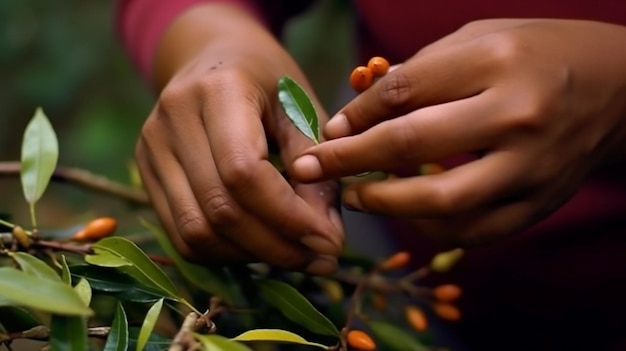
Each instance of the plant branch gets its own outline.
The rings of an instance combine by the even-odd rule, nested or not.
[[[45,341],[49,340],[50,334],[50,330],[47,326],[40,325],[24,331],[16,332],[5,334],[0,334],[0,343],[8,342],[17,339],[28,339],[32,340]],[[88,337],[105,338],[108,336],[110,331],[110,327],[92,327],[88,329]]]
[[[145,192],[111,180],[103,176],[92,173],[83,169],[58,166],[55,170],[52,176],[53,181],[70,183],[89,190],[119,198],[138,205],[146,206],[150,206],[149,198]],[[0,162],[0,177],[14,177],[20,175],[21,167],[20,162],[14,161]]]

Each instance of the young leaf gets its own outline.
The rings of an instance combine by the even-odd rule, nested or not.
[[[279,329],[255,329],[253,330],[249,330],[231,339],[233,340],[243,342],[248,342],[265,341],[283,343],[292,343],[318,347],[327,350],[328,346],[319,343],[311,342],[296,334],[291,332]]]
[[[119,301],[117,304],[116,311],[103,351],[125,351],[128,349],[129,339],[129,335],[128,324],[126,314],[122,305]]]
[[[155,303],[151,306],[146,315],[138,336],[137,340],[136,351],[142,351],[146,344],[155,326],[161,311],[163,304],[164,299],[162,298]]]
[[[58,158],[58,142],[53,127],[41,108],[37,108],[35,113],[25,130],[22,143],[21,158],[21,181],[24,195],[26,200],[30,206],[31,218],[35,228],[36,224],[34,209],[36,203],[44,192],[56,167]]]
[[[409,333],[401,328],[392,324],[380,321],[371,320],[367,322],[368,326],[370,327],[376,338],[389,347],[390,350],[399,351],[427,351],[430,349],[423,344]]]
[[[69,285],[73,284],[72,283],[72,279],[70,270],[66,260],[65,255],[61,255],[61,262],[62,276],[61,274],[62,281]]]
[[[224,276],[217,271],[213,270],[208,267],[193,264],[185,260],[174,248],[166,233],[159,228],[142,219],[141,220],[142,225],[148,229],[156,238],[160,246],[168,257],[172,259],[184,277],[191,283],[204,291],[220,297],[228,304],[234,303],[234,299],[232,295],[232,291]]]
[[[78,283],[74,286],[74,289],[82,300],[87,306],[90,304],[92,296],[92,291],[89,282],[85,279],[80,279]]]
[[[216,334],[205,335],[199,334],[195,334],[196,339],[201,343],[205,351],[253,351],[243,344],[238,342]]]
[[[87,324],[85,318],[78,316],[64,316],[54,315],[52,318],[49,344],[50,343],[51,351],[88,351]]]
[[[316,144],[319,144],[319,122],[316,110],[310,98],[302,87],[290,77],[284,76],[279,79],[278,86],[278,98],[285,113],[297,129],[301,132]]]
[[[122,237],[109,237],[101,240],[92,246],[96,255],[87,255],[85,259],[89,263],[104,266],[108,266],[99,261],[101,257],[106,257],[109,259],[116,257],[116,264],[121,263],[128,262],[129,265],[120,266],[120,270],[130,275],[135,279],[147,286],[155,288],[162,292],[168,297],[178,299],[176,288],[170,279],[141,249],[131,241]]]
[[[310,302],[293,287],[290,285],[279,281],[266,279],[257,280],[257,284],[261,294],[267,301],[275,307],[287,318],[313,332],[322,335],[339,336],[339,332],[335,325],[315,308]]]
[[[3,297],[14,305],[21,305],[48,312],[64,315],[74,315],[89,316],[94,313],[89,307],[85,305],[78,294],[68,285],[60,281],[47,280],[43,281],[39,278],[28,274],[16,269],[3,266],[0,270],[0,297]]]
[[[60,282],[61,279],[57,272],[45,262],[29,254],[22,252],[18,252],[14,253],[9,253],[10,257],[18,264],[23,272],[28,274],[34,277],[49,280]]]

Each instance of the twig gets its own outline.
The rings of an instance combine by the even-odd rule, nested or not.
[[[193,333],[199,316],[196,312],[192,312],[187,315],[180,329],[174,338],[168,350],[169,351],[182,351],[186,350],[191,340],[194,340],[191,336]]]
[[[50,330],[47,326],[40,325],[24,331],[5,334],[0,334],[0,343],[2,343],[13,340],[18,339],[28,339],[32,340],[45,341],[49,340],[50,334]],[[103,327],[92,327],[88,329],[88,336],[98,338],[105,338],[109,335],[110,327]]]
[[[37,246],[51,249],[55,250],[75,253],[85,255],[93,253],[92,249],[90,244],[77,245],[75,244],[66,243],[54,241],[38,240],[32,243],[31,248],[37,247]]]
[[[52,180],[60,182],[67,182],[93,191],[112,196],[143,206],[149,206],[150,202],[148,196],[144,191],[130,187],[101,176],[82,169],[58,166],[55,170],[52,176]],[[14,161],[9,161],[5,162],[0,162],[0,177],[10,177],[19,176],[21,167],[20,162]]]

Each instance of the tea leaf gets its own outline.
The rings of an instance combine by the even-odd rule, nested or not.
[[[95,255],[88,255],[84,258],[88,263],[100,266],[111,267],[117,267],[121,270],[147,286],[157,289],[167,296],[178,300],[176,288],[168,276],[133,242],[123,237],[109,237],[96,242],[92,247],[95,252]]]
[[[380,321],[374,321],[372,320],[367,323],[375,335],[377,339],[389,347],[390,350],[401,351],[427,351],[430,349],[408,332],[401,328],[392,324]]]
[[[311,100],[303,88],[289,76],[283,76],[278,83],[278,98],[284,111],[296,128],[316,144],[319,144],[319,123],[317,113]]]
[[[166,233],[159,228],[142,219],[141,220],[142,225],[148,229],[156,238],[160,246],[168,257],[172,259],[184,277],[191,283],[204,291],[220,297],[228,304],[233,304],[234,300],[231,288],[225,278],[220,272],[204,266],[193,264],[185,260],[174,248]]]
[[[205,351],[253,351],[245,345],[222,336],[214,334],[209,335],[195,334],[196,339],[201,342],[202,345]]]
[[[28,274],[34,277],[49,280],[61,282],[61,278],[53,268],[43,261],[27,253],[21,252],[17,252],[15,253],[10,253],[11,258],[18,264],[23,272]]]
[[[129,339],[129,335],[128,324],[126,314],[122,305],[119,301],[117,304],[116,311],[103,351],[125,351],[128,349]]]
[[[34,308],[43,311],[64,315],[74,315],[89,316],[93,314],[92,310],[84,304],[80,297],[72,287],[59,280],[60,281],[47,280],[43,281],[39,278],[13,268],[3,267],[0,270],[0,296],[14,305],[20,305]]]
[[[145,346],[155,326],[162,308],[164,299],[162,298],[155,303],[151,306],[146,315],[138,336],[137,340],[136,351],[141,351]]]
[[[80,316],[64,316],[54,315],[52,318],[49,344],[50,342],[51,351],[88,351],[87,324],[86,319]]]
[[[92,291],[89,283],[89,281],[83,278],[79,280],[79,281],[74,287],[74,289],[86,305],[89,305],[91,301],[92,295]]]
[[[313,332],[324,335],[338,336],[339,332],[335,325],[315,308],[312,304],[291,285],[275,280],[264,279],[257,282],[260,292],[268,302],[278,309],[285,317]]]
[[[322,344],[311,342],[296,334],[291,332],[279,329],[256,329],[252,330],[249,330],[231,339],[234,340],[243,342],[250,341],[264,341],[288,343],[293,343],[318,347],[327,350],[327,346]]]
[[[22,143],[21,156],[21,181],[24,195],[26,200],[30,206],[31,216],[34,228],[36,224],[34,210],[35,204],[41,197],[48,185],[51,177],[56,167],[58,159],[58,141],[55,133],[53,127],[41,108],[37,108],[35,113],[25,130]]]

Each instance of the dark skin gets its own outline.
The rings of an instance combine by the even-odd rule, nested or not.
[[[555,210],[574,193],[588,174],[605,163],[621,160],[626,138],[623,120],[626,110],[626,28],[597,22],[546,20],[494,20],[475,22],[423,49],[345,106],[323,129],[328,140],[315,147],[291,125],[278,106],[276,84],[281,76],[290,75],[306,88],[321,113],[321,125],[328,120],[303,74],[289,54],[252,15],[231,5],[211,3],[199,5],[181,14],[164,35],[155,59],[154,82],[160,93],[159,100],[146,121],[136,151],[139,169],[158,215],[177,249],[189,259],[212,264],[261,261],[282,268],[326,275],[335,271],[343,242],[342,222],[334,206],[338,178],[370,170],[389,171],[462,153],[480,154],[477,160],[438,175],[392,177],[386,181],[354,183],[343,190],[343,202],[354,209],[409,219],[421,234],[459,244],[477,244],[495,240],[526,227]],[[270,142],[276,144],[292,179],[286,179],[268,162]]]
[[[327,125],[324,132],[329,141],[309,149],[292,166],[292,174],[301,181],[318,181],[351,175],[370,170],[392,171],[413,164],[437,161],[462,154],[476,154],[477,159],[438,175],[391,177],[386,181],[357,183],[343,189],[343,201],[350,208],[384,215],[407,218],[421,234],[458,245],[477,245],[500,239],[529,226],[554,211],[572,196],[590,172],[609,163],[622,162],[625,148],[626,124],[626,27],[596,22],[554,20],[489,20],[472,23],[421,51],[346,105]]]

